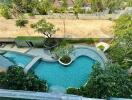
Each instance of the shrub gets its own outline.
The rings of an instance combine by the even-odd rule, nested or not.
[[[129,76],[128,72],[126,70],[122,69],[120,65],[116,64],[106,64],[104,69],[97,65],[93,67],[93,71],[90,76],[90,78],[87,84],[78,89],[69,89],[68,88],[67,93],[73,94],[80,95],[87,97],[94,98],[102,98],[115,97],[126,98],[130,98],[132,93],[132,83],[131,85],[132,80],[131,76]]]
[[[54,13],[64,13],[65,12],[65,8],[61,7],[53,7],[53,9],[52,9]]]
[[[45,48],[49,49],[53,49],[58,46],[58,39],[52,38],[47,38],[44,43]]]
[[[18,47],[26,47],[27,45],[26,41],[27,42],[28,41],[32,42],[33,46],[34,47],[39,48],[43,48],[44,46],[44,42],[45,38],[43,37],[36,36],[38,37],[30,36],[20,36],[15,39],[15,43],[16,43]]]
[[[74,48],[73,49],[73,45],[67,44],[65,45],[60,45],[59,47],[55,48],[53,52],[54,52],[54,54],[61,58],[62,57],[66,55],[68,55],[73,52]]]
[[[83,43],[92,44],[99,41],[97,40],[99,39],[87,38],[83,38],[81,39],[74,39],[76,40],[72,39],[67,39],[66,41],[70,43]]]
[[[4,5],[0,5],[0,15],[7,19],[10,19],[11,17],[10,11],[9,7]]]
[[[102,52],[104,50],[104,46],[102,45],[98,46],[98,47]]]
[[[25,74],[23,70],[24,69],[18,66],[12,66],[8,68],[7,72],[1,72],[0,75],[0,88],[7,89],[20,90],[33,91],[37,91],[46,92],[47,90],[47,85],[46,81],[39,80],[39,78],[35,75],[33,73],[29,73]]]
[[[16,26],[21,27],[19,28],[24,27],[25,27],[28,22],[28,20],[23,19],[20,19],[16,20]]]
[[[79,95],[79,89],[73,88],[68,88],[67,91],[68,94],[74,94]]]
[[[71,60],[71,58],[69,56],[65,55],[60,59],[61,62],[66,64],[70,62]]]

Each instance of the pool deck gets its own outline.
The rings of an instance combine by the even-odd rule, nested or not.
[[[23,53],[27,52],[30,48],[19,48],[15,45],[11,44],[7,44],[3,47],[0,47],[0,50],[12,51],[16,51],[17,52]]]
[[[38,56],[44,59],[44,60],[53,61],[55,60],[52,58],[52,55],[49,50],[46,50],[42,48],[43,49],[39,48],[33,48],[26,52],[26,54],[27,54],[35,56]]]

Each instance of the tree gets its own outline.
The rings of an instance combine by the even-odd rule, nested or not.
[[[55,35],[55,33],[57,29],[55,29],[55,26],[51,23],[48,22],[44,19],[39,20],[36,24],[32,24],[31,27],[35,29],[36,29],[37,32],[41,33],[47,37],[47,38],[51,38],[54,33]]]
[[[35,75],[33,73],[29,73],[25,74],[22,67],[16,66],[12,66],[8,68],[7,72],[1,72],[0,75],[0,88],[7,89],[20,90],[33,91],[37,91],[46,92],[47,90],[47,85],[46,81],[39,80],[39,78]]]
[[[66,91],[70,94],[74,94],[81,95],[86,97],[95,98],[103,98],[114,97],[118,97],[122,98],[122,97],[126,98],[130,98],[132,93],[132,86],[131,81],[132,83],[132,78],[131,78],[132,76],[129,76],[128,72],[126,70],[122,69],[120,65],[116,64],[113,64],[110,63],[106,64],[104,69],[102,68],[98,65],[97,65],[93,67],[93,71],[90,76],[90,78],[86,85],[81,87],[79,89],[71,88],[70,88]]]
[[[112,42],[111,47],[108,53],[110,57],[113,61],[113,62],[117,62],[125,68],[130,68],[132,65],[132,54],[131,56],[132,52],[132,36],[131,31],[132,33],[132,16],[130,15],[125,15],[121,16],[117,21],[116,19],[116,24],[114,28],[114,31],[116,35],[114,40]]]
[[[24,13],[32,13],[36,6],[37,2],[37,0],[12,0],[12,6],[14,6],[19,12]]]
[[[73,9],[73,13],[74,13],[77,19],[79,19],[78,13],[81,11],[82,3],[83,5],[83,0],[75,0],[74,3]]]
[[[104,10],[104,8],[102,0],[86,0],[91,3],[91,9],[95,12],[99,12]]]
[[[38,12],[43,15],[47,15],[48,13],[48,11],[50,11],[52,6],[49,0],[40,0],[42,1],[38,1],[37,8]]]
[[[124,0],[104,0],[105,9],[106,8],[110,9],[109,10],[109,13],[111,13],[115,11],[115,10],[120,8],[123,1]]]
[[[0,15],[7,19],[10,19],[11,17],[10,8],[8,6],[1,4],[0,5]]]

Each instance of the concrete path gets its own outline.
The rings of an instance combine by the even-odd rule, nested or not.
[[[42,48],[43,49],[39,48],[41,49],[35,48],[33,48],[27,52],[27,54],[35,56],[39,56],[44,59],[46,60],[53,61],[52,55],[49,50],[46,50]]]
[[[41,57],[37,56],[39,57],[35,57],[24,69],[24,73],[25,71],[27,73],[33,66],[40,58],[41,60]]]
[[[0,50],[13,51],[24,53],[30,49],[31,48],[18,48],[16,45],[12,44],[7,44],[3,47],[0,47]]]

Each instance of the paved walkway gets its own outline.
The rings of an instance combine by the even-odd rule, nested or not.
[[[39,56],[45,60],[52,61],[54,61],[52,57],[52,55],[49,50],[42,49],[40,48],[41,49],[37,48],[33,48],[31,49],[27,52],[26,53],[30,55],[37,56]]]
[[[13,51],[24,53],[26,52],[31,48],[18,48],[16,45],[12,44],[7,44],[3,47],[0,47],[0,50]]]
[[[39,57],[35,57],[24,69],[25,70],[23,71],[27,73],[36,62],[42,58],[38,56]]]

